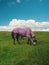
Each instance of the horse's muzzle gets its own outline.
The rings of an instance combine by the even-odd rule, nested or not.
[[[33,37],[33,41],[32,41],[35,46],[37,44],[37,40],[35,36]]]

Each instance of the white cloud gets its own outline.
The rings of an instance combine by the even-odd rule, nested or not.
[[[20,20],[14,19],[12,19],[9,24],[8,26],[0,26],[0,31],[12,31],[14,29],[12,28],[21,27],[23,28],[28,27],[32,29],[32,30],[39,31],[49,31],[49,22],[37,22],[34,20],[22,20],[18,19]]]
[[[20,3],[20,0],[16,0],[17,3]]]
[[[12,29],[16,27],[6,26],[0,26],[0,31],[11,31],[14,30]]]

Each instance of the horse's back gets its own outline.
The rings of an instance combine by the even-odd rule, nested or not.
[[[33,38],[34,34],[33,31],[29,28],[15,28],[14,30],[13,28],[13,33],[17,33],[21,35],[26,35],[27,37],[31,37],[32,36]],[[30,36],[30,34],[31,34],[31,35]]]
[[[14,30],[13,28],[13,33],[16,33],[24,35],[25,33],[25,29],[23,28],[15,28]]]

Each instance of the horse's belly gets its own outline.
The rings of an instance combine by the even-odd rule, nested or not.
[[[21,32],[18,34],[24,36],[26,34],[22,32]]]

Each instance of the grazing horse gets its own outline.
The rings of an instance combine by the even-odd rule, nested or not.
[[[31,45],[31,37],[32,39],[32,43],[35,45],[37,41],[35,35],[31,29],[29,28],[17,28],[13,29],[12,33],[12,37],[14,41],[14,45],[15,43],[16,38],[18,42],[20,45],[19,38],[19,37],[24,38],[22,37],[27,37],[28,41],[27,40],[28,45],[30,43]]]

